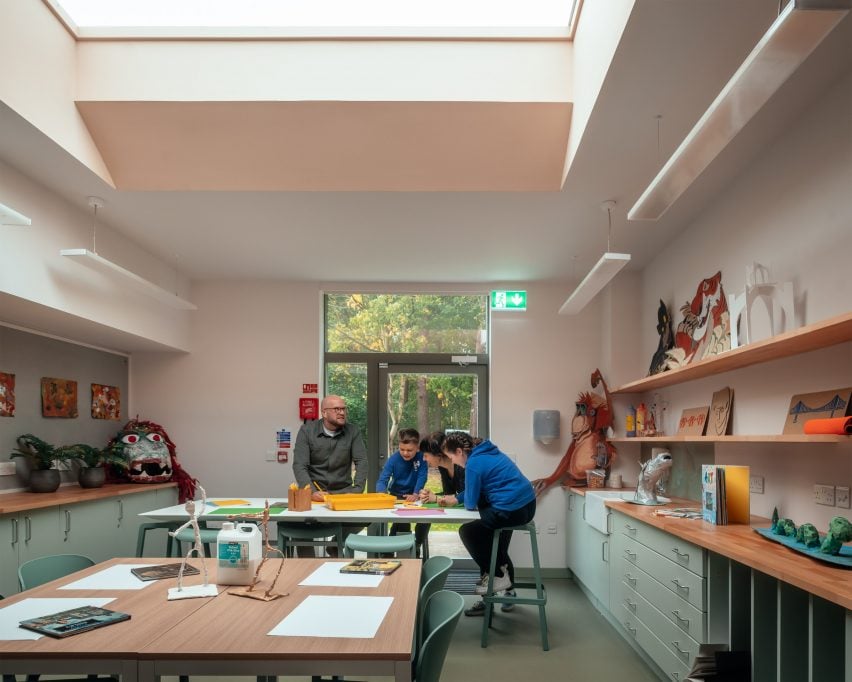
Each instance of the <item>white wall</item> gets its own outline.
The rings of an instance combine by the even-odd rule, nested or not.
[[[774,281],[794,281],[799,326],[852,311],[852,280],[849,276],[849,248],[852,226],[852,73],[845,76],[728,186],[683,233],[644,270],[642,290],[643,325],[641,336],[645,362],[636,368],[635,378],[643,377],[658,342],[654,326],[658,298],[672,305],[675,324],[682,318],[678,307],[694,296],[698,282],[720,270],[726,293],[737,293],[745,287],[745,267],[754,261],[770,267]],[[666,432],[672,433],[682,408],[709,404],[712,392],[728,385],[734,389],[733,434],[780,434],[792,394],[852,386],[852,344],[847,343],[831,349],[732,372],[660,391],[661,398],[670,402]],[[812,487],[816,482],[848,486],[852,481],[852,444],[832,445],[716,445],[716,462],[750,464],[754,473],[765,476],[765,494],[752,494],[752,513],[769,516],[777,504],[780,513],[799,522],[810,521],[822,526],[837,513],[849,516],[849,511],[813,504]]]

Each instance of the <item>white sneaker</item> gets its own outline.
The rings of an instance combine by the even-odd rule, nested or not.
[[[502,603],[499,609],[503,612],[509,612],[513,610],[516,604],[513,603]],[[509,597],[516,597],[517,595],[514,589],[510,589],[504,591],[504,596]]]
[[[508,574],[507,566],[505,565],[500,567],[501,575],[495,575],[493,580],[492,591],[497,592],[503,591],[512,588],[512,583]],[[475,594],[484,595],[488,593],[488,576],[486,575],[481,578],[474,588]]]

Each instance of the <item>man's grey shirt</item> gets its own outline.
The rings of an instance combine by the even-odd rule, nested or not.
[[[327,491],[334,493],[362,493],[366,483],[368,468],[366,449],[359,428],[351,423],[346,423],[343,428],[333,436],[328,436],[323,429],[323,420],[319,419],[304,424],[299,430],[294,449],[293,469],[297,484],[302,487],[316,483]],[[353,463],[355,468],[354,483],[352,476],[352,467]]]

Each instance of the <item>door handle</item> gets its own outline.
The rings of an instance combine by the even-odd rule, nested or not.
[[[11,519],[12,529],[12,539],[11,544],[14,545],[18,543],[19,537],[19,533],[18,520],[15,518]]]
[[[24,517],[25,525],[25,542],[28,543],[32,538],[32,524],[31,519],[28,515]]]
[[[64,530],[65,536],[64,540],[67,541],[69,534],[71,530],[71,514],[70,510],[65,510],[65,528]]]
[[[118,510],[117,527],[121,527],[121,526],[123,519],[123,501],[119,499],[117,502],[118,502]]]

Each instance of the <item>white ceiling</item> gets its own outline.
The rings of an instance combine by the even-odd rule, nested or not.
[[[852,20],[848,17],[727,150],[658,223],[626,223],[626,211],[775,17],[777,0],[637,0],[562,191],[219,191],[117,190],[109,187],[25,121],[0,104],[0,158],[85,210],[87,195],[103,196],[108,204],[98,217],[150,252],[171,263],[191,279],[266,278],[361,282],[568,280],[581,277],[606,248],[606,216],[598,207],[605,198],[619,202],[613,213],[613,250],[632,252],[631,268],[642,267],[680,230],[776,136],[852,64]],[[439,163],[421,170],[423,187],[433,186],[428,173],[447,173],[446,167]],[[133,173],[138,158],[125,149],[121,155],[122,172]],[[376,161],[363,149],[357,162],[367,168]],[[662,114],[659,153],[656,115]],[[358,166],[345,166],[350,181]]]

